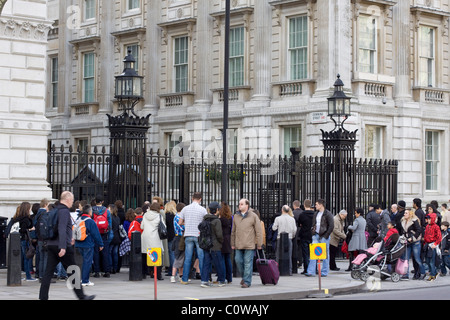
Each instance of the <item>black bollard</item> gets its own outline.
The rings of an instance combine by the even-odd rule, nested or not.
[[[133,231],[131,238],[131,245],[129,265],[129,281],[142,281],[143,277],[142,270],[143,266],[142,265],[141,240],[141,233],[137,231]]]
[[[279,266],[280,276],[289,276],[290,274],[290,262],[291,258],[289,254],[289,242],[290,242],[288,234],[284,232],[280,234],[279,259]]]
[[[17,231],[9,234],[8,260],[7,279],[7,286],[21,286],[21,248],[20,235]]]

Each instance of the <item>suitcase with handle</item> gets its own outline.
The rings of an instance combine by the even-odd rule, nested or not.
[[[278,282],[280,274],[279,272],[278,263],[274,260],[270,259],[266,259],[265,254],[263,250],[261,250],[263,254],[263,258],[261,258],[259,254],[259,250],[255,250],[257,251],[257,255],[256,266],[260,276],[263,285],[270,284],[276,285]]]

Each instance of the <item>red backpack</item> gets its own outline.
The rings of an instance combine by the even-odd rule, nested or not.
[[[105,210],[102,212],[96,211],[92,212],[94,213],[94,220],[99,230],[100,234],[106,234],[109,230],[109,225],[107,217],[108,212],[106,208],[102,208]]]
[[[141,216],[137,216],[135,219],[130,225],[128,232],[128,237],[131,241],[131,238],[132,232],[137,231],[141,233],[144,231],[141,228],[141,223],[143,219],[143,217]]]

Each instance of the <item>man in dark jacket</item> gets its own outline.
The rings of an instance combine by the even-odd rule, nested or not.
[[[76,266],[75,255],[74,241],[72,237],[72,222],[70,216],[70,208],[73,206],[74,196],[70,191],[65,191],[61,194],[60,203],[57,207],[58,209],[58,234],[56,239],[50,240],[47,241],[48,259],[46,270],[40,286],[39,299],[42,300],[48,300],[48,296],[51,280],[55,269],[60,261],[66,270],[70,267]],[[81,272],[75,272],[75,269],[67,281],[70,281],[76,295],[81,300],[92,300],[96,296],[88,296],[84,294],[81,284]]]
[[[309,247],[312,241],[312,236],[311,232],[313,216],[314,216],[314,211],[311,207],[311,200],[307,199],[303,201],[305,210],[300,214],[298,219],[299,235],[300,244],[302,255],[303,265],[304,269],[302,274],[306,274],[310,258],[310,254]]]
[[[369,236],[367,242],[368,247],[371,247],[373,242],[378,236],[378,227],[381,221],[380,216],[382,210],[379,204],[374,204],[370,206],[369,207],[369,211],[366,216],[367,228],[368,233],[369,231]]]
[[[211,202],[209,205],[209,213],[204,216],[202,220],[210,222],[210,227],[213,246],[210,250],[204,250],[203,266],[201,269],[201,287],[209,287],[210,285],[209,281],[211,272],[212,264],[214,264],[218,274],[218,280],[219,286],[225,286],[225,273],[223,260],[222,256],[221,251],[223,240],[222,224],[219,218],[216,214],[220,206],[218,202]]]
[[[328,276],[329,266],[329,244],[330,236],[334,228],[334,223],[333,216],[330,211],[325,208],[325,200],[320,199],[315,202],[316,213],[314,215],[312,222],[312,243],[326,243],[326,252],[327,259],[322,260],[322,265],[321,276]],[[306,276],[312,276],[316,274],[316,268],[317,260],[311,260],[308,266]]]

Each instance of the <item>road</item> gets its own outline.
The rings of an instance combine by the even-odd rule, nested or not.
[[[450,299],[450,286],[440,286],[442,287],[424,288],[411,288],[403,290],[380,291],[378,292],[366,292],[347,295],[337,295],[327,299],[331,300],[408,300],[406,301],[415,300],[429,300],[433,301],[440,300],[446,300]]]

